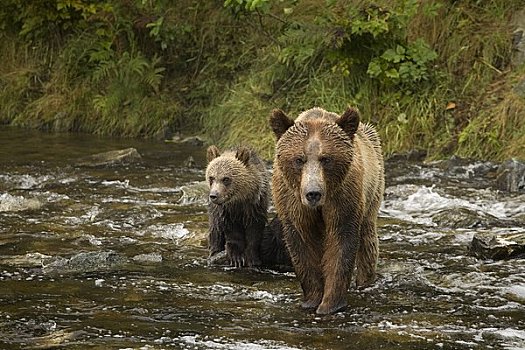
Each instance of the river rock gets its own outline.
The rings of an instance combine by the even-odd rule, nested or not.
[[[65,273],[77,273],[107,270],[115,268],[124,263],[126,259],[117,253],[112,251],[94,251],[90,252],[81,252],[69,258],[62,258],[60,257],[48,264],[44,266],[44,273],[56,273],[60,274]]]
[[[447,159],[434,162],[431,164],[443,170],[448,175],[455,177],[472,178],[490,178],[497,168],[497,164],[490,162],[474,162],[472,159],[462,158],[455,155]]]
[[[198,136],[181,137],[180,135],[175,135],[170,139],[165,141],[184,145],[194,146],[199,147],[204,145],[205,141],[201,138]]]
[[[161,254],[159,253],[146,253],[144,254],[140,254],[136,255],[132,258],[134,262],[143,263],[158,263],[162,262],[163,259]]]
[[[141,159],[141,156],[138,151],[134,148],[129,148],[125,149],[105,152],[92,155],[84,158],[77,162],[76,165],[79,166],[94,167],[115,165],[119,164],[135,162]]]
[[[52,261],[52,256],[39,253],[40,252],[31,252],[24,255],[20,255],[10,256],[7,255],[0,257],[0,264],[10,266],[24,267],[33,268],[40,267],[44,266],[47,262]]]
[[[516,258],[525,258],[525,233],[510,233],[506,234],[484,233],[476,233],[473,238],[469,247],[470,253],[479,258],[486,259],[498,260]]]
[[[186,185],[180,187],[182,194],[181,198],[178,201],[178,203],[183,205],[192,204],[206,204],[208,199],[209,188],[207,182],[203,181],[199,181]]]
[[[212,256],[208,257],[207,262],[208,266],[230,266],[230,261],[225,250],[217,253]]]
[[[496,176],[496,187],[500,190],[510,192],[525,192],[525,163],[512,159],[501,164],[498,168]]]
[[[445,209],[438,212],[432,216],[432,222],[440,227],[459,228],[499,227],[505,226],[506,223],[492,215],[485,213],[472,211],[466,208],[452,208],[448,209]]]

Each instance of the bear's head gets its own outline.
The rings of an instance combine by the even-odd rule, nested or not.
[[[208,165],[206,171],[206,179],[210,188],[209,199],[213,204],[222,205],[231,202],[242,200],[246,198],[247,192],[251,192],[251,180],[253,177],[247,169],[250,161],[251,151],[246,147],[240,147],[235,150],[222,152],[214,145],[207,148],[207,157]]]
[[[323,110],[319,108],[315,108],[302,113],[295,121],[291,119],[281,110],[274,110],[270,118],[270,125],[277,139],[275,166],[279,167],[286,183],[305,206],[315,208],[323,205],[328,197],[336,193],[346,176],[354,155],[354,136],[359,126],[360,120],[358,110],[351,108],[347,109],[341,116]]]

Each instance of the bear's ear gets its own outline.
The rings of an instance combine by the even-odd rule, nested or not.
[[[214,159],[220,156],[220,152],[217,146],[213,145],[211,146],[209,146],[207,150],[207,159],[208,163],[212,161]]]
[[[348,108],[335,122],[340,128],[352,138],[356,132],[359,126],[360,121],[360,117],[359,113],[356,109],[352,108]]]
[[[278,141],[284,133],[292,126],[294,125],[294,121],[287,116],[282,110],[278,109],[274,109],[270,118],[270,125]]]
[[[248,165],[250,158],[250,149],[241,146],[241,147],[238,148],[236,152],[236,158],[240,161],[246,166]]]

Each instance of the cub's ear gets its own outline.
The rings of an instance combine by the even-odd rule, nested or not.
[[[208,163],[212,161],[214,159],[220,156],[220,152],[217,146],[213,145],[212,145],[208,147],[207,152],[207,159]]]
[[[238,148],[236,152],[236,158],[240,161],[246,166],[248,165],[250,159],[250,155],[251,151],[246,147],[242,146]]]
[[[359,126],[360,120],[360,116],[358,110],[353,108],[348,108],[335,122],[340,128],[352,138],[356,132]]]
[[[270,120],[270,125],[278,141],[284,133],[292,126],[294,125],[294,121],[287,116],[282,110],[278,109],[274,109],[270,117],[269,122]]]

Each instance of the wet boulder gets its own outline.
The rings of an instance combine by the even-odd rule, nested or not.
[[[440,227],[457,228],[468,228],[491,227],[501,227],[506,225],[507,223],[501,220],[496,217],[486,213],[473,211],[466,208],[448,208],[450,209],[445,209],[438,212],[432,216],[432,222]]]
[[[435,162],[433,164],[450,176],[453,177],[477,179],[491,176],[497,169],[497,164],[490,162],[476,162],[471,159],[463,158],[454,155],[448,159]]]
[[[100,153],[96,154],[80,159],[76,164],[78,166],[92,167],[109,166],[115,165],[135,162],[140,160],[141,156],[138,151],[134,148],[126,148],[128,149],[117,150]]]
[[[525,192],[525,163],[519,161],[514,159],[511,159],[501,164],[498,168],[496,176],[496,186],[499,190],[509,192]]]
[[[480,259],[486,259],[499,260],[517,258],[525,258],[525,233],[517,233],[512,233],[503,234],[487,233],[476,233],[471,242],[469,248],[470,253]]]

